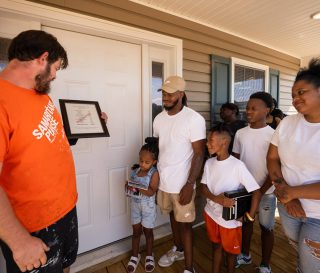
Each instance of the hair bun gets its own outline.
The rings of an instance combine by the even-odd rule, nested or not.
[[[309,64],[309,68],[310,72],[314,73],[316,75],[320,76],[320,58],[314,58],[310,60]]]
[[[158,138],[154,137],[148,137],[145,139],[145,143],[150,144],[158,144],[159,140]]]

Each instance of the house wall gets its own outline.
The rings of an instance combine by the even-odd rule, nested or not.
[[[40,1],[30,0],[28,1],[49,5],[115,22],[151,31],[179,38],[183,40],[183,75],[187,82],[187,89],[188,105],[192,108],[197,111],[205,118],[207,128],[210,128],[211,84],[211,64],[210,55],[213,54],[228,58],[234,57],[269,66],[269,67],[280,71],[280,98],[279,105],[282,110],[288,114],[294,113],[295,111],[291,104],[291,88],[293,84],[294,78],[300,66],[300,59],[285,54],[229,34],[163,12],[155,10],[145,6],[125,0],[46,0]],[[202,212],[205,200],[198,195],[196,196],[197,209],[198,210],[196,222],[202,221]]]
[[[136,27],[176,37],[183,40],[183,74],[187,82],[187,93],[189,106],[202,114],[206,120],[208,129],[210,125],[211,76],[210,53],[224,57],[235,57],[269,66],[269,67],[280,71],[280,108],[287,113],[293,113],[294,111],[290,101],[289,93],[296,73],[300,66],[300,60],[296,58],[234,36],[190,21],[125,0],[46,0],[42,1],[32,1],[62,8]]]

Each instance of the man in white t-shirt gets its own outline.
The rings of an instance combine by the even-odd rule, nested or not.
[[[273,193],[274,187],[268,177],[268,173],[266,161],[267,154],[274,130],[266,124],[266,116],[271,110],[273,101],[271,95],[265,92],[257,92],[251,95],[246,108],[246,113],[249,124],[250,125],[237,131],[234,142],[233,150],[233,154],[243,162],[261,187],[260,191],[263,195],[259,207],[259,221],[261,229],[261,236],[262,258],[259,268],[260,273],[271,273],[270,260],[273,247],[274,237],[273,233],[276,204],[276,198]],[[250,247],[251,238],[253,231],[253,225],[250,223],[243,226],[243,234],[242,253],[238,256],[237,263],[237,267],[243,264],[251,264]]]
[[[185,83],[184,79],[178,76],[170,76],[164,83],[161,89],[162,93],[164,111],[155,118],[153,126],[154,130],[154,136],[159,138],[159,158],[157,166],[160,177],[160,182],[158,194],[158,204],[162,213],[169,213],[175,246],[159,259],[159,265],[166,268],[176,261],[185,259],[185,268],[184,273],[194,273],[193,264],[193,241],[192,223],[195,219],[195,207],[194,203],[195,191],[195,183],[200,173],[203,162],[205,147],[206,131],[204,118],[199,114],[186,106]]]

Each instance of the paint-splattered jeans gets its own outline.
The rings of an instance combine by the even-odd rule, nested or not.
[[[39,231],[31,233],[31,235],[40,238],[51,249],[46,253],[47,257],[47,263],[39,268],[26,272],[31,273],[63,273],[63,269],[69,267],[76,259],[78,247],[78,225],[76,208],[74,208],[57,222]],[[19,273],[21,272],[13,259],[11,250],[9,248],[4,242],[0,241],[1,248],[6,261],[7,273]]]
[[[259,206],[259,223],[266,229],[271,231],[274,227],[275,221],[276,199],[275,195],[272,193],[270,194],[264,194],[261,199]]]
[[[282,225],[285,233],[293,247],[298,251],[298,272],[303,273],[320,273],[320,219],[310,218],[296,218],[289,215],[286,211],[285,207],[279,203],[278,208],[281,220]]]

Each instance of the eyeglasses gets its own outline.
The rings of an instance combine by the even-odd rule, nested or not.
[[[307,92],[312,91],[309,89],[298,89],[295,94],[292,95],[292,97],[293,99],[298,96],[299,97],[303,95]]]

